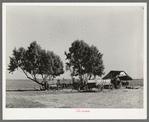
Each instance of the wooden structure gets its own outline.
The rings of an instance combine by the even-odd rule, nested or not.
[[[96,80],[88,80],[86,86],[86,90],[92,90],[92,88],[97,88],[99,92],[100,91],[103,91],[103,85],[98,83]]]
[[[103,80],[110,79],[112,84],[113,84],[115,88],[120,88],[122,85],[122,83],[124,80],[126,83],[126,84],[123,84],[124,85],[126,86],[127,84],[128,79],[129,80],[134,80],[124,71],[119,71],[113,70],[109,72],[106,76],[102,78]]]

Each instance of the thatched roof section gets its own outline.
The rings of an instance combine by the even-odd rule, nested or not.
[[[132,80],[132,78],[124,71],[117,71],[113,70],[111,71],[104,77],[101,79],[113,79],[117,76],[118,76],[120,80]],[[124,76],[120,76],[120,72],[121,74],[122,72],[126,74]]]

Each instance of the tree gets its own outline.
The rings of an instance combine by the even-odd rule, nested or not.
[[[102,58],[103,54],[101,54],[97,48],[97,47],[92,45],[91,47],[86,43],[82,40],[81,41],[77,40],[72,43],[68,53],[66,52],[65,51],[66,58],[69,62],[66,63],[67,69],[71,69],[71,75],[75,76],[79,76],[82,84],[83,82],[83,78],[84,80],[86,76],[90,80],[93,75],[95,79],[96,76],[102,76],[104,73],[104,67]]]
[[[86,64],[86,70],[89,75],[89,78],[90,80],[93,75],[95,79],[96,76],[100,76],[101,77],[104,73],[104,67],[102,58],[103,54],[101,54],[97,48],[97,47],[92,45],[89,50],[89,56],[88,54],[89,59],[87,63]]]
[[[43,50],[35,41],[33,42],[32,42],[28,48],[29,49],[25,49],[22,47],[20,47],[17,51],[16,47],[13,51],[13,55],[14,56],[10,57],[10,63],[8,66],[9,73],[13,73],[16,69],[21,69],[28,79],[29,79],[39,84],[40,85],[44,85],[44,84],[36,78],[40,75],[41,75],[43,81],[48,78],[50,79],[54,79],[57,76],[64,73],[63,67],[63,63],[60,58],[60,57],[53,53],[54,52]]]

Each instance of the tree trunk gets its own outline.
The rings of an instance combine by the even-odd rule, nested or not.
[[[90,80],[92,75],[90,73],[89,80]]]
[[[26,77],[29,79],[35,82],[40,85],[44,85],[38,81],[33,79],[29,77]]]

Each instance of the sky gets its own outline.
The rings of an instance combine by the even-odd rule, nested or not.
[[[12,56],[12,51],[15,47],[17,48],[22,47],[27,48],[31,42],[35,41],[44,49],[51,51],[60,56],[65,66],[66,61],[65,58],[64,51],[68,52],[69,47],[70,47],[72,42],[76,40],[84,40],[87,44],[96,46],[103,55],[103,62],[105,66],[105,75],[111,70],[123,70],[133,78],[143,78],[143,47],[144,43],[143,36],[143,17],[144,9],[139,6],[78,6],[43,6],[7,6],[6,9],[6,69],[10,61],[9,56]],[[6,79],[26,79],[26,76],[20,71],[16,70],[13,74],[9,74],[9,70],[6,70]],[[71,78],[69,72],[66,72],[58,78],[63,78],[67,79]]]

